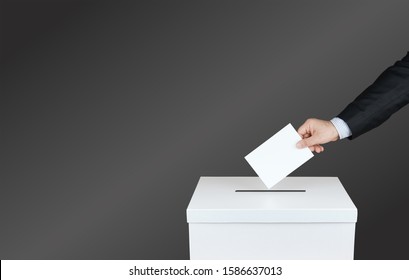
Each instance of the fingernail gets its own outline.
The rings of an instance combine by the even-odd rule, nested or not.
[[[303,146],[301,142],[297,142],[296,147],[299,148],[303,148]]]

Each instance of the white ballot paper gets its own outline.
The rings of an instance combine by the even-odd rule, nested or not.
[[[266,186],[271,188],[304,163],[314,156],[307,146],[307,148],[300,149],[296,147],[296,144],[301,138],[292,125],[290,123],[246,156],[245,158]]]

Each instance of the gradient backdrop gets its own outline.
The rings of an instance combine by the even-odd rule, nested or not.
[[[308,117],[333,118],[386,68],[405,55],[409,48],[409,3],[404,1],[241,1],[1,1],[1,50],[1,130],[0,259],[185,259],[189,258],[188,233],[185,211],[200,176],[255,176],[254,172],[242,157],[291,121],[296,128]],[[384,125],[352,141],[346,140],[326,145],[326,152],[316,156],[291,175],[300,176],[339,176],[359,210],[355,255],[356,259],[409,259],[408,121],[409,110],[406,106]]]

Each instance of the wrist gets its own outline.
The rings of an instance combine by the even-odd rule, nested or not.
[[[335,117],[329,121],[331,122],[331,123],[334,127],[337,133],[338,134],[337,139],[343,139],[348,137],[352,135],[352,133],[349,127],[344,120],[341,119],[337,117]]]
[[[340,136],[338,131],[335,125],[330,121],[327,122],[330,124],[327,124],[331,127],[330,130],[331,135],[330,133],[331,142],[332,141],[336,141],[340,139]]]

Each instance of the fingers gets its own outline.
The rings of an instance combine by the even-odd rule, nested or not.
[[[297,148],[302,148],[315,146],[320,144],[318,138],[319,137],[313,136],[306,138],[305,138],[301,140],[296,144]]]
[[[316,145],[314,146],[315,150],[316,153],[320,153],[324,151],[324,147],[320,145]]]
[[[304,148],[308,147],[312,152],[320,153],[324,151],[324,147],[317,142],[316,137],[308,137],[310,138],[306,138],[299,141],[296,145],[297,148]]]
[[[296,145],[296,147],[301,149],[302,148],[308,147],[308,146],[305,140],[304,139],[299,141],[298,141]]]
[[[324,151],[324,147],[323,146],[319,144],[315,144],[317,142],[314,142],[314,137],[310,137],[310,138],[303,139],[298,142],[296,146],[298,147],[296,148],[304,148],[308,147],[312,152],[320,153]],[[313,138],[312,140],[310,139]],[[315,143],[313,144],[310,143]]]
[[[324,151],[324,147],[320,145],[316,145],[308,147],[310,150],[310,151],[318,153],[320,153]]]
[[[299,135],[303,138],[309,137],[311,134],[309,123],[309,120],[306,120],[299,128],[297,131]]]
[[[304,148],[308,147],[312,152],[320,153],[324,151],[324,147],[318,144],[312,145],[308,145],[308,142],[304,140],[307,140],[305,139],[301,140],[297,143],[297,148]]]
[[[329,121],[320,120],[318,119],[310,118],[305,121],[299,128],[297,131],[298,133],[303,139],[296,144],[297,148],[304,148],[308,147],[312,152],[320,153],[324,151],[324,147],[321,145],[331,141],[332,141],[333,136],[329,135],[328,125]]]

